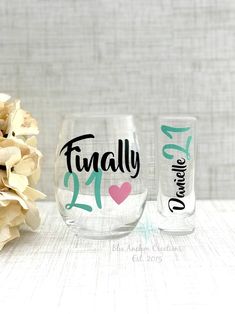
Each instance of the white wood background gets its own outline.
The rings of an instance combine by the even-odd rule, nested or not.
[[[139,113],[143,119],[141,123],[147,146],[150,196],[156,199],[157,183],[157,170],[154,166],[155,139],[153,132],[153,114],[166,113],[188,113],[199,117],[198,137],[199,143],[197,183],[198,197],[203,198],[234,198],[235,194],[235,66],[235,0],[229,0],[90,0],[59,0],[55,1],[37,0],[0,0],[0,90],[21,98],[26,109],[30,110],[39,120],[41,128],[40,144],[45,156],[43,178],[40,186],[49,197],[53,199],[53,158],[60,125],[59,115],[68,112],[94,111]]]
[[[196,230],[192,235],[174,237],[160,233],[157,228],[156,213],[156,202],[149,202],[137,227],[129,236],[118,240],[97,241],[77,239],[64,224],[58,212],[55,203],[43,202],[39,204],[42,218],[41,228],[36,232],[22,231],[21,238],[15,240],[7,245],[0,254],[0,312],[9,314],[14,313],[90,313],[105,314],[142,313],[146,314],[167,313],[234,313],[235,251],[235,201],[197,201],[197,211]]]

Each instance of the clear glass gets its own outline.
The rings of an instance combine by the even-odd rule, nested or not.
[[[158,156],[159,184],[157,204],[158,212],[158,220],[159,228],[166,232],[176,234],[185,234],[193,232],[195,227],[195,189],[194,185],[195,177],[195,164],[196,142],[196,118],[183,116],[161,116],[158,120],[157,128],[158,146]]]
[[[142,157],[140,153],[138,140],[132,115],[103,115],[89,114],[73,114],[65,117],[61,126],[56,154],[55,171],[55,194],[60,213],[67,226],[79,236],[86,238],[100,239],[121,237],[129,234],[136,226],[143,212],[147,196],[147,190],[144,183],[144,176],[142,166]]]

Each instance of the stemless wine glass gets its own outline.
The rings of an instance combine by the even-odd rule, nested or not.
[[[86,113],[88,114],[72,114],[65,117],[61,127],[56,155],[55,170],[55,194],[60,213],[65,222],[78,236],[95,239],[116,238],[129,234],[136,226],[143,212],[147,196],[147,190],[144,184],[144,174],[135,125],[131,115],[103,115]]]

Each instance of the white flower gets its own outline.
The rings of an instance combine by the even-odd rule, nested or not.
[[[11,100],[11,97],[5,94],[0,94],[0,251],[5,244],[15,238],[20,236],[19,228],[24,222],[33,229],[37,228],[40,222],[39,214],[34,201],[45,198],[44,194],[34,188],[40,177],[40,163],[42,156],[41,152],[37,148],[37,141],[34,135],[38,134],[38,129],[36,120],[28,113],[20,108],[20,100]]]
[[[0,94],[0,129],[4,137],[26,136],[35,135],[39,133],[39,132],[36,120],[27,112],[20,108],[20,100],[16,100],[12,99],[9,95],[4,94]]]
[[[25,201],[14,192],[0,192],[0,251],[5,244],[15,238],[20,236],[19,230],[19,226],[24,223],[33,229],[36,229],[40,223],[40,219],[38,211],[34,203],[30,201]]]

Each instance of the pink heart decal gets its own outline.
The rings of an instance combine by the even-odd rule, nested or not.
[[[120,204],[127,198],[131,191],[131,184],[128,182],[124,182],[120,187],[116,185],[113,185],[109,187],[109,193],[112,198],[118,205]]]

